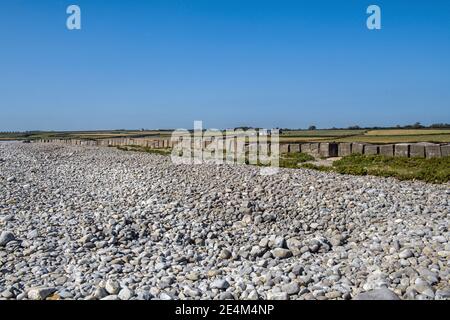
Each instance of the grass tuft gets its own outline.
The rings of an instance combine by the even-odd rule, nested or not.
[[[290,153],[280,155],[280,167],[285,168],[301,168],[312,169],[325,172],[336,172],[341,174],[360,175],[369,175],[385,177],[394,177],[400,180],[419,180],[431,183],[446,183],[450,181],[450,157],[426,159],[422,158],[411,158],[387,157],[378,155],[368,156],[366,155],[352,154],[334,162],[332,166],[322,166],[307,162],[315,160],[313,156],[303,153]],[[171,149],[153,149],[148,147],[136,146],[118,146],[117,149],[125,151],[136,151],[162,155],[170,155]],[[263,166],[259,162],[258,165]],[[249,159],[246,159],[247,164]]]
[[[117,146],[117,149],[124,151],[129,151],[142,152],[154,154],[163,155],[170,155],[171,153],[171,149],[154,149],[149,147],[137,146],[130,145],[126,146]]]
[[[280,157],[280,167],[285,168],[298,168],[300,163],[305,163],[305,162],[314,160],[314,157],[308,154],[304,153],[288,153],[286,154],[281,154]]]
[[[368,156],[354,154],[343,158],[334,162],[332,167],[333,171],[344,174],[361,175],[370,175],[388,177],[394,177],[403,180],[420,180],[432,183],[445,183],[450,181],[450,157],[426,159],[422,158],[411,158],[387,157],[378,155]]]

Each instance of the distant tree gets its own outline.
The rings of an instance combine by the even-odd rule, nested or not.
[[[432,124],[428,127],[433,128],[450,128],[450,124],[448,123],[435,123],[437,124]]]
[[[416,122],[413,126],[412,124],[412,128],[417,129],[424,128],[423,124],[422,126],[420,122]]]
[[[308,130],[315,130],[318,128],[314,125],[310,125],[312,126],[309,126]]]
[[[241,130],[245,131],[250,129],[254,129],[252,127],[248,126],[238,126],[240,127],[235,127],[234,130]]]
[[[360,129],[360,126],[356,125],[352,126],[349,126],[348,129],[351,130],[356,130]]]

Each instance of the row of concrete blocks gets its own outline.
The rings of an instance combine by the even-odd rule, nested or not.
[[[182,141],[172,141],[168,139],[157,139],[135,138],[116,138],[112,139],[87,140],[71,139],[50,139],[38,140],[35,142],[48,143],[60,143],[73,145],[96,146],[137,146],[153,148],[172,148]],[[201,144],[197,143],[193,140],[190,141],[191,149],[207,149],[213,142],[209,140],[200,140]],[[221,150],[226,147],[236,151],[238,149],[236,140],[231,140],[227,142],[227,146],[224,140]],[[249,151],[249,144],[247,143],[244,150]],[[220,143],[219,146],[220,149]]]
[[[39,140],[35,140],[34,142],[41,143],[52,143],[65,144],[76,145],[91,146],[95,146],[99,145],[98,141],[92,140],[85,140],[69,139],[71,140],[63,139],[43,139]]]
[[[291,153],[300,152],[309,154],[314,156],[327,157],[340,157],[354,154],[377,155],[381,155],[391,157],[407,157],[430,158],[434,158],[450,156],[450,144],[442,145],[430,143],[405,143],[395,144],[377,145],[362,143],[306,143],[302,144],[284,144],[280,145],[280,153]]]
[[[293,153],[300,152],[322,157],[329,157],[346,156],[352,154],[378,155],[404,157],[409,157],[432,158],[450,156],[450,144],[444,145],[429,143],[403,143],[397,144],[377,145],[362,143],[304,143],[300,144],[280,144],[280,153]],[[58,143],[87,146],[128,146],[132,145],[152,148],[156,149],[163,148],[171,148],[176,144],[168,139],[125,138],[115,138],[113,139],[85,140],[73,139],[45,139],[36,141],[43,143]],[[202,147],[206,149],[211,142],[203,140]],[[196,148],[192,142],[192,149]],[[248,144],[245,149],[248,151]],[[268,148],[271,149],[269,144]]]
[[[116,138],[112,139],[87,140],[71,139],[46,139],[38,140],[35,142],[46,143],[58,143],[74,145],[87,146],[137,146],[153,148],[157,149],[162,148],[172,148],[174,144],[171,140],[165,139],[156,139],[132,138]]]
[[[332,157],[337,157],[339,152],[339,144],[335,143],[304,143],[300,144],[280,144],[280,153],[300,153],[298,152],[309,154],[318,157],[318,156],[327,158]]]

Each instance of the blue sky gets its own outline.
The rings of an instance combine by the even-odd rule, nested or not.
[[[419,121],[423,123],[450,122],[450,2],[446,0],[422,1],[376,1],[345,0],[340,1],[226,0],[164,0],[160,1],[84,0],[1,0],[0,8],[0,131],[31,130],[75,130],[133,128],[191,128],[194,120],[203,120],[206,128],[220,128],[244,125],[263,127],[282,127],[303,128],[313,124],[319,127],[344,127],[357,124],[363,126],[407,124]],[[82,31],[69,31],[66,27],[66,7],[71,4],[80,5],[82,12]],[[378,4],[382,10],[382,31],[371,31],[366,28],[366,8],[371,4]]]

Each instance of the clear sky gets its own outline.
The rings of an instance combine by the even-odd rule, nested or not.
[[[0,131],[33,130],[73,130],[135,128],[192,128],[194,120],[203,120],[205,128],[220,128],[246,125],[270,128],[275,127],[303,128],[313,124],[319,127],[343,127],[357,124],[362,126],[407,124],[419,121],[425,124],[450,121],[450,0],[421,1],[301,0],[163,0],[159,1],[121,0],[1,0],[0,5]],[[366,8],[372,3],[382,8],[382,30],[372,32],[366,28]],[[80,5],[82,12],[82,30],[70,31],[66,28],[66,8],[72,4]]]

